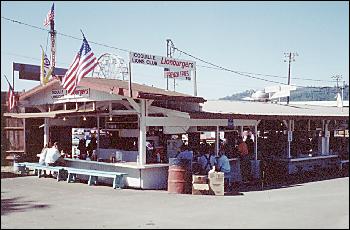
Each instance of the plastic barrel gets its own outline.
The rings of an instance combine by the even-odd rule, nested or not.
[[[185,180],[186,170],[180,165],[171,165],[169,166],[168,177],[168,192],[171,193],[184,194],[185,192],[185,185],[186,181]]]

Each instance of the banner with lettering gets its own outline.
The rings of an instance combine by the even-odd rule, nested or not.
[[[178,72],[181,71],[190,71],[195,70],[196,66],[196,64],[194,61],[177,59],[171,58],[169,57],[159,56],[148,54],[132,52],[131,53],[130,51],[129,56],[131,63],[142,64],[161,67],[168,68],[172,71],[175,70]]]

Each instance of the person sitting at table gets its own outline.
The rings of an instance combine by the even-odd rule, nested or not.
[[[202,151],[202,155],[203,156],[199,157],[198,162],[199,163],[201,167],[201,171],[200,174],[203,175],[208,175],[208,173],[216,163],[217,162],[215,157],[213,154],[212,147],[211,147],[208,145],[206,145],[204,150],[205,150],[204,154]]]

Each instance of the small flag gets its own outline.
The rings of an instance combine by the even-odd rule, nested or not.
[[[50,78],[52,72],[52,68],[50,68],[50,61],[45,53],[43,49],[42,50],[42,56],[41,69],[40,80],[42,85],[46,85]]]
[[[12,87],[8,81],[9,86],[8,97],[8,108],[10,112],[14,107],[15,107],[17,102],[17,98],[15,93]]]
[[[53,21],[54,21],[54,3],[53,3],[51,8],[48,13],[44,21],[44,26],[46,26],[50,25],[50,22]]]
[[[62,85],[64,89],[66,89],[68,94],[73,94],[74,91],[77,87],[81,79],[94,69],[98,64],[97,59],[91,49],[84,35],[83,36],[83,43],[80,49],[66,73],[62,80]]]

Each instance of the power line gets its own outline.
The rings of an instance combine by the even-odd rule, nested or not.
[[[176,47],[173,48],[176,50],[177,50],[182,53],[195,59],[205,63],[216,67],[222,70],[229,71],[227,72],[232,72],[237,74],[251,78],[252,78],[264,81],[280,84],[282,84],[286,85],[285,83],[277,82],[278,81],[269,80],[257,77],[256,77],[242,73],[238,71],[233,70],[220,66],[204,60],[200,58],[194,56],[186,52],[181,50]]]
[[[201,67],[214,69],[226,71],[235,73],[244,76],[268,82],[287,85],[284,83],[280,82],[266,79],[252,76],[250,75],[264,76],[278,78],[285,79],[286,77],[275,75],[256,73],[240,71],[229,69],[212,63],[196,57],[186,52],[181,50],[174,46],[171,47],[175,50],[179,50],[181,56],[181,52],[182,53],[195,59],[203,62],[210,65],[215,66],[213,67],[209,66],[205,66],[197,65]],[[8,18],[2,16],[1,18],[11,22],[16,23],[40,30],[48,32],[50,32],[50,30],[36,26],[16,20]],[[94,44],[108,48],[119,50],[125,52],[132,52],[129,50],[96,42],[92,41],[88,41],[93,44]],[[77,40],[82,40],[81,38],[59,32],[56,33],[59,34],[59,35]],[[336,81],[331,81],[312,79],[303,78],[299,78],[295,77],[294,79],[313,81],[324,82],[334,82]],[[28,58],[34,59],[35,58],[27,57]],[[303,86],[297,86],[300,87],[305,87]],[[298,85],[293,85],[296,86]]]
[[[239,75],[245,76],[251,78],[260,80],[268,82],[280,84],[284,85],[288,85],[288,84],[276,81],[265,79],[249,75],[242,72],[226,68],[212,63],[208,61],[206,61],[200,58],[196,57],[195,56],[188,53],[179,49],[180,48],[174,47],[175,50],[177,50],[182,53],[195,59],[205,63],[216,67],[222,70],[235,73]],[[303,88],[307,86],[292,85],[294,86]]]
[[[256,73],[241,71],[237,71],[237,72],[249,74],[256,75],[271,77],[285,79],[288,77],[286,76],[274,75],[268,74]],[[291,79],[295,79],[309,81],[326,82],[335,82],[335,80],[327,80],[313,79],[307,78],[295,77],[291,77]],[[197,65],[197,66],[206,68],[211,69],[213,69],[226,71],[220,68],[208,66],[202,65]]]
[[[16,20],[8,18],[2,16],[1,18],[11,22],[16,23],[23,25],[28,26],[32,28],[38,29],[43,31],[50,32],[50,30],[46,29],[36,26],[32,25]],[[89,40],[89,44],[90,43],[102,46],[109,48],[118,50],[126,52],[130,52],[130,50],[128,50],[112,46],[111,46],[104,44],[92,41]],[[57,34],[74,39],[78,40],[82,40],[83,39],[74,36],[68,35],[63,33],[57,32]]]

